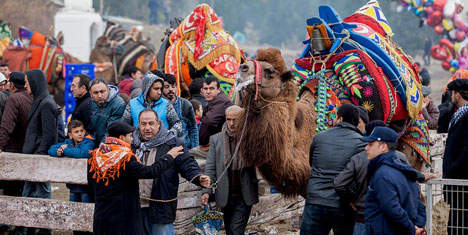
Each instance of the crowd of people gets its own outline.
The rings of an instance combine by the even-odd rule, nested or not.
[[[127,73],[117,87],[100,78],[92,79],[83,74],[75,75],[70,88],[77,103],[66,128],[61,117],[61,110],[49,93],[44,73],[36,69],[24,72],[11,72],[4,63],[0,68],[0,151],[29,154],[88,159],[88,185],[67,185],[70,191],[70,201],[95,203],[93,233],[101,234],[174,234],[174,223],[176,216],[179,176],[202,188],[201,205],[214,201],[224,214],[224,225],[227,234],[244,234],[253,205],[259,202],[258,181],[255,167],[247,164],[236,154],[238,142],[236,137],[243,109],[233,104],[221,90],[219,80],[212,76],[196,79],[190,85],[190,100],[178,96],[176,77],[154,69],[145,74],[134,66],[127,68]],[[417,183],[436,177],[431,174],[419,172],[410,167],[405,155],[396,150],[398,134],[382,121],[376,120],[370,121],[366,108],[344,103],[338,110],[333,127],[316,135],[310,148],[311,175],[309,180],[301,226],[301,234],[328,234],[332,229],[335,234],[425,234],[426,216]],[[437,129],[447,124],[448,136],[443,165],[443,178],[468,179],[464,172],[468,155],[467,117],[468,79],[458,79],[448,84],[450,109],[441,104],[441,116],[446,116],[449,109],[451,113],[449,120],[439,118],[439,110],[430,99],[431,91],[428,83],[422,88],[424,98],[423,113],[430,129]],[[9,181],[2,184],[4,195],[42,198],[52,198],[51,183]],[[51,230],[17,227],[11,230],[11,234],[51,234]],[[451,213],[449,226],[466,225],[467,212]],[[464,194],[450,193],[451,202],[465,209],[464,201],[459,200]],[[202,171],[195,158],[206,158],[206,166]],[[216,191],[210,186],[216,181]],[[460,230],[449,230],[452,235]],[[73,234],[83,234],[76,230]]]

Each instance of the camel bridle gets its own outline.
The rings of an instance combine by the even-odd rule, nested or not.
[[[277,86],[268,86],[262,85],[262,68],[260,62],[256,60],[252,59],[250,60],[254,63],[255,73],[255,77],[254,77],[256,89],[255,93],[255,97],[254,100],[258,100],[257,99],[259,95],[259,89],[262,88],[277,88],[282,89],[286,84],[286,82],[283,82],[281,85]],[[262,96],[261,98],[263,99]]]

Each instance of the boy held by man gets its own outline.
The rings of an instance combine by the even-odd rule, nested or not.
[[[94,149],[95,145],[94,140],[90,135],[86,136],[86,131],[82,122],[78,120],[72,120],[68,125],[68,136],[69,138],[65,140],[65,142],[55,144],[49,149],[48,153],[50,156],[57,157],[83,158],[87,159],[89,157],[90,151]],[[88,186],[84,185],[67,184],[67,188],[69,188],[70,192],[70,201],[77,202],[91,202]]]

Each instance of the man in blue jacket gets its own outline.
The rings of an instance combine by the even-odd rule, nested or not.
[[[163,97],[164,82],[165,74],[158,70],[154,70],[151,72],[147,72],[144,76],[143,80],[142,91],[138,97],[131,99],[130,103],[126,107],[122,119],[122,121],[127,123],[136,127],[139,122],[139,115],[142,110],[149,108],[155,110],[161,122],[169,132],[178,137],[183,137],[182,124],[173,105],[170,101]]]
[[[425,234],[424,228],[426,220],[425,208],[419,196],[418,187],[416,182],[417,178],[417,171],[412,168],[398,159],[396,155],[397,139],[398,134],[390,128],[378,126],[372,132],[369,136],[360,139],[368,143],[366,147],[367,157],[369,161],[368,168],[368,176],[369,180],[365,206],[365,217],[366,229],[368,234],[417,234]]]

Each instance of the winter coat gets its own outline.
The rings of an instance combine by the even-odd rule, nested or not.
[[[438,106],[439,114],[438,125],[437,132],[440,133],[447,133],[448,129],[449,123],[456,110],[456,108],[453,104],[451,100],[451,92],[449,91],[445,92],[442,96],[442,101],[440,105]]]
[[[78,120],[82,122],[86,131],[89,132],[91,131],[90,126],[91,128],[91,123],[90,118],[92,115],[91,105],[92,99],[88,91],[83,97],[76,99],[76,105],[74,110],[71,116],[71,120]]]
[[[124,77],[126,78],[122,78],[121,82],[119,84],[119,88],[120,92],[126,94],[130,96],[131,91],[131,87],[135,79],[134,79],[131,77]]]
[[[165,155],[151,166],[145,166],[138,162],[133,155],[129,161],[125,163],[125,170],[121,170],[119,177],[109,181],[107,187],[103,181],[97,182],[92,177],[94,173],[89,173],[89,163],[88,166],[88,185],[90,185],[95,193],[95,201],[93,227],[93,234],[100,235],[116,235],[145,234],[143,227],[142,215],[140,207],[139,184],[138,179],[156,179],[164,172],[168,169],[173,169],[174,161],[169,155]]]
[[[78,143],[75,147],[75,145],[74,141],[70,139],[66,139],[65,142],[55,144],[49,149],[48,153],[49,155],[54,157],[58,157],[57,152],[58,149],[63,145],[68,145],[66,146],[68,147],[63,150],[63,156],[65,157],[76,158],[88,158],[89,156],[89,152],[94,149],[95,145],[94,141],[92,139],[88,138],[84,138],[82,142]]]
[[[155,110],[158,115],[159,120],[164,124],[167,129],[175,135],[179,137],[183,136],[182,128],[182,124],[178,116],[176,111],[171,103],[165,98],[161,96],[157,101],[150,105],[146,99],[150,88],[156,82],[160,82],[164,85],[164,80],[160,78],[153,74],[146,74],[143,80],[143,91],[138,97],[131,99],[130,103],[126,106],[125,111],[122,117],[122,121],[127,123],[136,127],[139,122],[138,117],[141,111],[147,108]]]
[[[189,181],[195,176],[203,173],[200,167],[181,140],[178,138],[172,138],[164,144],[157,147],[155,159],[156,161],[167,156],[167,152],[174,147],[179,146],[183,146],[183,153],[174,159],[174,166],[165,171],[158,178],[153,180],[151,192],[151,199],[166,200],[176,198],[178,194],[179,180],[179,174],[188,181]],[[150,223],[157,224],[167,224],[172,223],[175,221],[177,206],[177,201],[165,203],[151,201],[149,206],[150,218]],[[193,183],[200,186],[199,176],[194,179]]]
[[[58,157],[57,151],[62,145],[66,144],[68,146],[63,151],[63,156],[73,158],[83,158],[87,159],[89,157],[90,151],[94,149],[95,145],[94,139],[85,137],[82,142],[78,143],[75,147],[74,141],[70,139],[66,139],[65,142],[55,144],[49,149],[48,154],[54,157]],[[86,185],[66,184],[67,188],[69,188],[71,193],[88,192],[88,186]]]
[[[418,186],[416,182],[417,176],[417,172],[413,168],[397,159],[395,151],[391,151],[380,155],[369,162],[368,171],[369,184],[366,199],[365,217],[366,227],[368,234],[393,234],[397,235],[415,234],[415,225],[419,227],[424,227],[426,222],[425,208],[419,196]]]
[[[365,202],[366,195],[367,189],[367,170],[368,162],[367,155],[366,151],[362,151],[352,157],[346,166],[341,173],[337,175],[334,181],[334,186],[335,190],[340,197],[343,202],[354,203],[358,214],[364,216]],[[406,157],[402,152],[396,151],[397,158],[409,166],[409,163]],[[418,171],[417,174],[418,181],[425,181],[425,175]]]
[[[57,107],[55,102],[48,91],[44,74],[39,69],[35,69],[26,72],[29,85],[33,95],[33,102],[29,114],[27,131],[26,132],[25,141],[22,149],[22,153],[29,154],[39,154],[46,155],[50,147],[57,142],[58,129],[57,125],[58,113]]]
[[[1,91],[0,94],[0,121],[1,121],[3,113],[4,113],[5,108],[7,100],[9,96],[9,92],[7,91]]]
[[[445,148],[443,160],[443,178],[460,179],[468,179],[468,173],[467,169],[468,165],[468,113],[467,113],[459,119],[456,123],[452,125],[448,132]]]
[[[2,151],[9,152],[21,153],[25,139],[26,131],[28,125],[29,113],[32,103],[32,98],[27,92],[26,88],[22,88],[12,93],[7,101],[5,106],[5,110],[0,126],[0,148]]]
[[[306,196],[306,203],[337,208],[341,208],[341,203],[340,198],[336,193],[334,189],[334,179],[345,167],[352,156],[364,150],[366,144],[359,139],[362,135],[355,125],[345,122],[341,122],[334,127],[325,131],[319,133],[315,136],[310,149],[310,164],[312,168]]]
[[[125,110],[126,105],[122,98],[118,97],[118,87],[111,85],[109,85],[109,96],[106,102],[100,107],[97,104],[94,100],[91,101],[91,105],[90,132],[95,138],[97,144],[104,140],[104,136],[107,136],[107,128],[110,123],[120,120]]]
[[[424,117],[424,118],[427,122],[429,129],[437,129],[439,116],[439,110],[431,100],[425,109],[424,107],[422,110],[422,113]]]
[[[183,138],[184,142],[188,149],[191,149],[199,146],[199,140],[198,129],[194,111],[191,102],[181,97],[177,97],[173,105],[180,120],[181,120],[183,133]]]
[[[213,98],[203,110],[202,123],[200,127],[199,140],[199,144],[205,146],[209,144],[209,140],[211,136],[217,133],[221,132],[223,126],[225,122],[226,117],[225,116],[225,111],[228,107],[233,105],[226,95],[222,91],[218,95]]]
[[[206,161],[205,170],[205,174],[210,177],[211,181],[214,182],[219,179],[218,187],[215,192],[216,206],[222,208],[227,206],[229,195],[229,182],[230,184],[229,175],[229,171],[226,172],[222,178],[219,178],[226,167],[225,162],[223,134],[222,132],[212,136],[210,139],[210,147]],[[251,206],[259,202],[258,185],[259,181],[256,176],[256,172],[255,167],[248,167],[240,170],[240,180],[242,197],[246,205]],[[202,193],[212,193],[212,189],[202,189]]]

